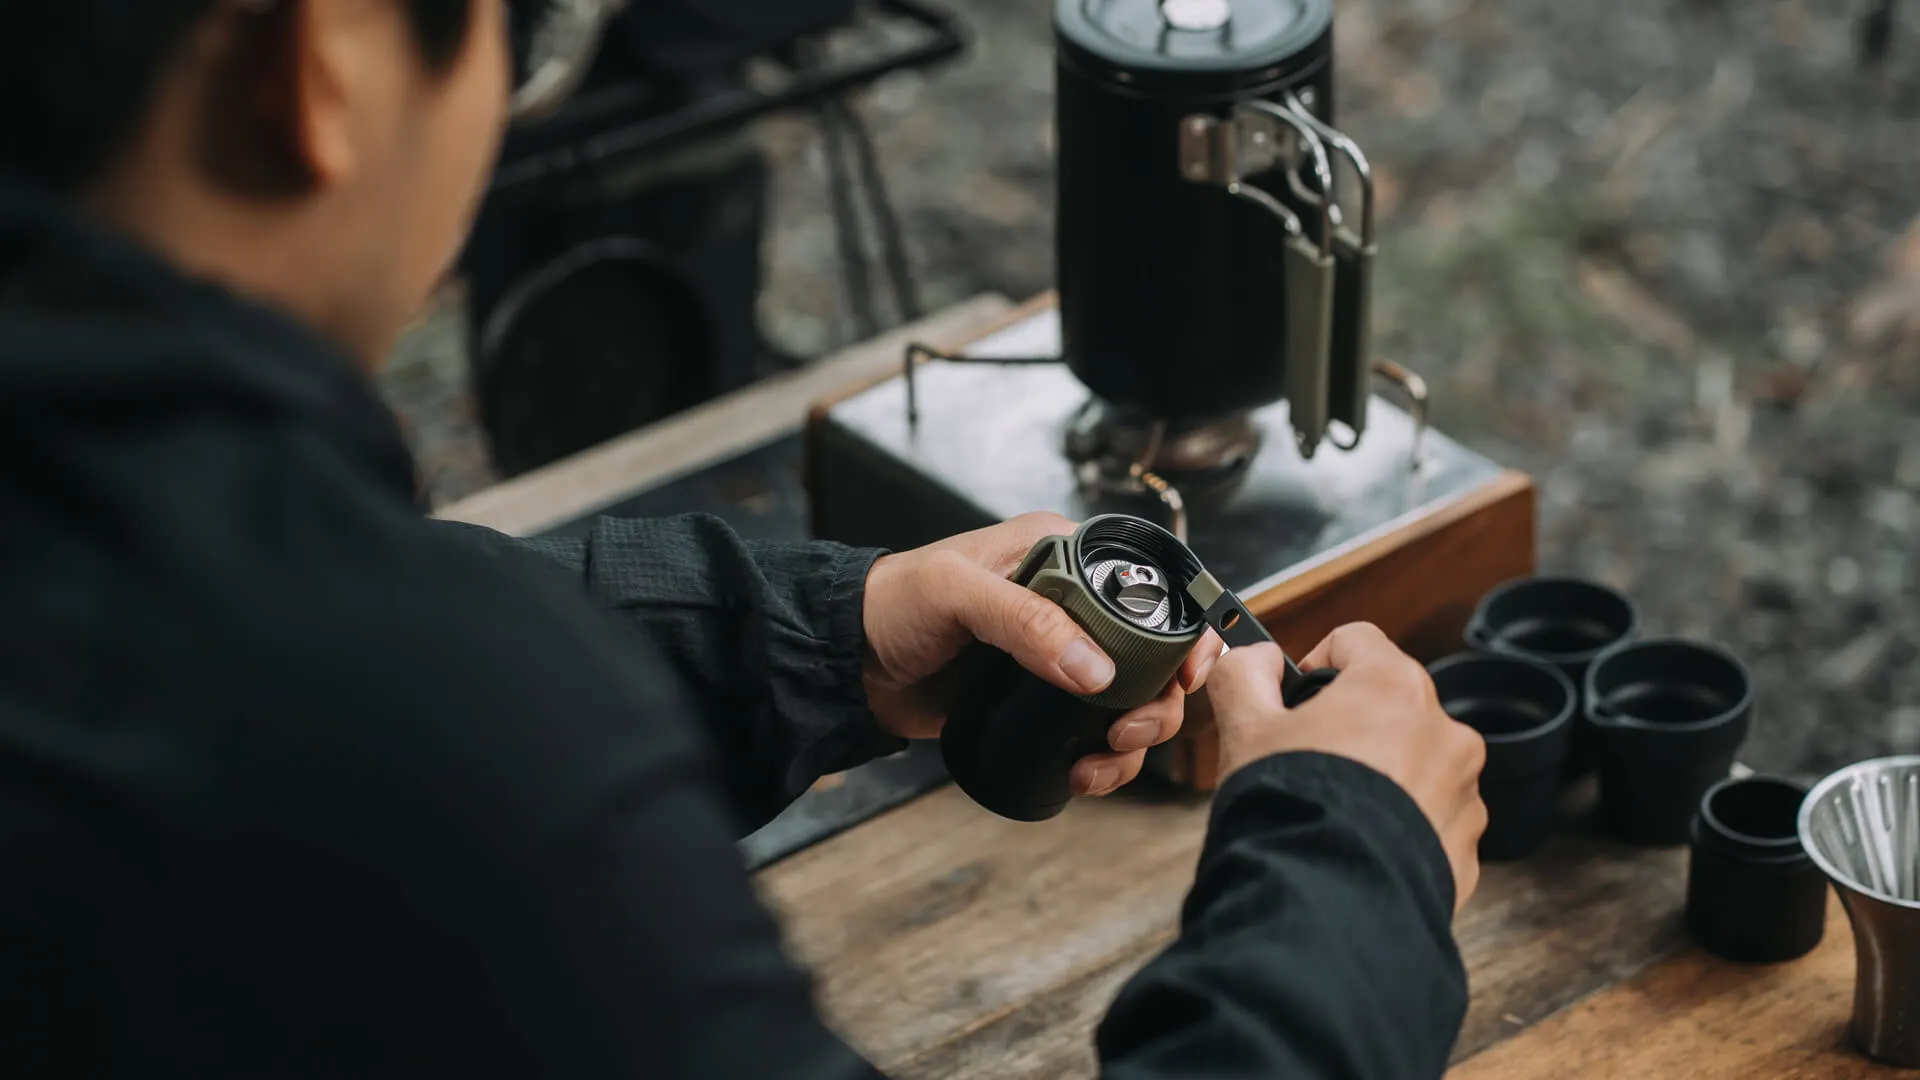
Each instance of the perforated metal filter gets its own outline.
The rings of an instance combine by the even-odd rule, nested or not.
[[[1863,762],[1837,772],[1820,783],[1808,796],[1801,811],[1800,828],[1803,845],[1830,876],[1858,891],[1920,910],[1920,755]]]

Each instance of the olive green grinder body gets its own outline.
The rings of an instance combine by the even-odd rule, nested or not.
[[[1070,770],[1081,757],[1110,750],[1109,728],[1122,714],[1153,701],[1166,689],[1207,628],[1205,618],[1184,591],[1201,566],[1188,550],[1157,526],[1120,514],[1088,520],[1072,537],[1049,537],[1034,545],[1012,580],[1059,605],[1114,662],[1116,676],[1104,691],[1083,696],[1063,690],[1026,671],[1008,653],[976,643],[955,664],[958,697],[941,736],[942,753],[950,776],[969,797],[993,813],[1018,821],[1041,821],[1059,814],[1072,799]],[[1155,587],[1165,598],[1155,602]]]

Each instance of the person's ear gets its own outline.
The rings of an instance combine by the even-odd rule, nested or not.
[[[302,194],[343,184],[365,165],[366,140],[376,135],[384,114],[398,109],[402,75],[392,53],[406,31],[398,5],[382,0],[280,0],[231,21],[207,88],[208,108],[201,135],[207,162],[219,178],[237,190],[270,197]]]
[[[286,42],[288,53],[282,77],[269,80],[264,90],[280,99],[266,103],[281,113],[276,117],[288,141],[287,148],[308,184],[316,188],[336,187],[352,176],[359,164],[358,96],[367,92],[366,79],[381,79],[376,65],[369,62],[374,43],[371,8],[392,6],[326,0],[296,3]]]

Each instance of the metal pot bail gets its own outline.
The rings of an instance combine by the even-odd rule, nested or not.
[[[1355,449],[1365,429],[1370,395],[1369,376],[1373,374],[1370,345],[1373,260],[1376,254],[1374,185],[1370,165],[1362,149],[1353,139],[1320,120],[1296,93],[1288,91],[1285,105],[1346,161],[1356,177],[1362,196],[1357,228],[1339,210],[1335,188],[1323,187],[1324,196],[1301,192],[1309,201],[1331,203],[1335,218],[1334,252],[1337,261],[1330,366],[1330,418],[1348,428],[1348,437],[1343,441],[1330,432],[1328,440],[1341,450]]]
[[[1237,104],[1231,120],[1198,113],[1181,122],[1180,171],[1189,182],[1210,184],[1257,205],[1277,219],[1284,231],[1286,341],[1284,347],[1287,398],[1298,452],[1310,460],[1326,434],[1329,421],[1329,381],[1335,287],[1334,210],[1332,200],[1319,200],[1320,224],[1318,243],[1308,235],[1299,216],[1276,196],[1246,179],[1284,165],[1291,173],[1296,161],[1311,165],[1324,190],[1332,190],[1332,172],[1324,145],[1311,126],[1285,107],[1259,99]]]

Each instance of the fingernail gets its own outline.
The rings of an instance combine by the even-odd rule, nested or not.
[[[1153,721],[1144,719],[1134,719],[1119,722],[1115,725],[1110,735],[1111,746],[1114,751],[1124,753],[1145,750],[1155,745],[1160,733],[1160,725]]]
[[[1114,678],[1115,670],[1113,662],[1089,642],[1083,639],[1076,639],[1066,650],[1060,660],[1060,665],[1064,673],[1087,692],[1095,692],[1105,689]]]
[[[1103,764],[1094,768],[1090,774],[1087,781],[1081,788],[1081,795],[1095,795],[1106,791],[1115,785],[1119,778],[1119,766],[1112,764]]]
[[[1186,689],[1190,692],[1197,690],[1203,687],[1213,667],[1217,662],[1220,654],[1215,654],[1204,658],[1199,662],[1191,686]]]

